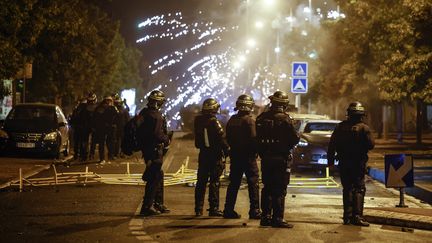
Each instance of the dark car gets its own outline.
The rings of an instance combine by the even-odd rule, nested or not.
[[[69,152],[69,127],[66,119],[60,107],[54,104],[34,103],[23,103],[15,106],[9,113],[5,120],[2,128],[0,131],[0,144],[3,151],[30,152],[44,153],[56,158],[62,153],[66,156]]]
[[[300,138],[299,142],[296,146],[293,151],[293,168],[300,168],[304,167],[309,168],[324,169],[327,165],[327,150],[330,140],[331,135],[333,132],[337,124],[342,121],[336,120],[303,120],[298,130]]]

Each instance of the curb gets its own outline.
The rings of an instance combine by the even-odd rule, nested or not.
[[[428,230],[432,230],[432,217],[427,216],[413,215],[408,214],[404,213],[384,211],[377,210],[371,209],[365,209],[365,213],[364,217],[368,222],[376,224],[380,224],[397,226],[411,228],[421,229]]]
[[[365,209],[365,213],[364,217],[368,222],[378,224],[390,225],[410,228],[414,228],[428,230],[432,230],[432,217],[429,216],[415,215],[405,213],[384,211],[380,211],[380,209],[375,209]],[[418,199],[426,202],[430,204],[432,203],[432,192],[431,192],[420,186],[415,186],[410,188],[405,188],[406,194],[410,195]],[[385,171],[375,168],[369,168],[369,176],[378,181],[385,184]]]

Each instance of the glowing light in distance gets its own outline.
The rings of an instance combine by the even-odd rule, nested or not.
[[[275,47],[274,52],[276,53],[280,53],[281,50],[280,47]]]
[[[273,0],[262,0],[264,5],[270,7],[276,4],[274,3],[277,1]]]
[[[262,29],[264,27],[264,23],[263,22],[258,20],[258,21],[255,22],[255,27],[258,29]]]
[[[287,17],[286,18],[287,22],[291,23],[294,22],[295,18],[291,16]]]
[[[253,39],[248,39],[247,44],[249,47],[254,47],[256,45],[256,41]]]
[[[301,33],[302,36],[307,36],[308,34],[306,30],[302,30]]]

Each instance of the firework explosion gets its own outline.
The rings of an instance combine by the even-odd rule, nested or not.
[[[139,43],[145,43],[155,39],[162,39],[171,41],[176,44],[180,38],[193,38],[194,41],[192,45],[181,49],[173,50],[168,54],[157,59],[148,67],[152,75],[176,65],[180,65],[183,61],[195,59],[191,65],[187,66],[186,71],[181,74],[162,83],[153,89],[170,90],[176,90],[176,96],[168,98],[165,108],[165,112],[170,115],[171,120],[180,120],[179,111],[180,107],[185,107],[192,104],[200,104],[204,98],[213,97],[220,102],[223,109],[228,109],[232,108],[236,98],[232,95],[243,93],[245,89],[238,86],[240,82],[238,80],[239,76],[244,70],[243,63],[251,51],[247,50],[239,51],[229,45],[233,43],[224,43],[224,37],[233,32],[238,31],[239,26],[217,26],[212,22],[200,22],[186,23],[183,19],[181,11],[176,13],[151,17],[139,24],[140,31],[151,30],[151,33],[144,36],[136,41]],[[270,82],[263,82],[263,85],[259,86],[255,92],[257,94],[261,93],[259,90],[263,91],[267,95],[273,88]],[[208,50],[213,45],[218,45],[217,51],[209,55],[200,55],[200,51]],[[259,76],[257,72],[253,83],[256,84]]]
[[[201,104],[203,100],[209,97],[215,98],[220,102],[222,109],[232,110],[237,96],[243,93],[251,93],[257,104],[262,105],[267,102],[267,97],[284,83],[289,83],[289,75],[279,70],[275,71],[268,64],[251,65],[251,59],[256,58],[260,50],[252,43],[248,43],[248,48],[244,47],[242,38],[238,38],[239,34],[239,25],[221,26],[211,21],[185,21],[181,11],[164,15],[153,16],[138,24],[140,33],[147,33],[135,42],[144,45],[152,41],[165,41],[172,49],[166,54],[154,60],[148,67],[152,76],[164,70],[170,73],[173,69],[181,75],[175,75],[165,81],[161,81],[149,91],[159,89],[169,93],[164,111],[169,118],[176,123],[180,120],[180,108],[195,104]],[[297,21],[297,25],[302,24]]]

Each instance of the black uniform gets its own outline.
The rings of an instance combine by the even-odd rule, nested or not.
[[[70,122],[72,129],[73,146],[74,154],[74,160],[79,158],[79,157],[82,152],[80,151],[81,149],[82,137],[81,139],[82,133],[82,126],[79,122],[79,116],[81,111],[84,107],[84,103],[79,103],[74,109],[70,118]]]
[[[124,131],[125,124],[129,121],[130,118],[128,110],[124,108],[122,104],[121,103],[118,105],[116,105],[116,109],[117,108],[119,112],[116,119],[116,124],[114,144],[114,151],[113,153],[116,158],[120,155],[121,141],[123,141]]]
[[[225,208],[224,212],[233,212],[238,192],[241,182],[243,174],[245,174],[247,179],[249,193],[250,205],[249,216],[254,218],[255,216],[260,214],[259,205],[259,173],[256,159],[257,155],[254,144],[256,134],[255,125],[255,121],[250,112],[239,111],[239,113],[232,116],[227,123],[227,140],[230,147],[230,159],[231,163],[230,168],[230,176],[229,174],[230,183],[227,189]]]
[[[374,143],[369,127],[359,119],[348,119],[348,120],[341,122],[335,129],[331,137],[327,155],[329,165],[333,165],[335,159],[339,159],[339,165],[341,181],[343,187],[344,223],[348,223],[354,216],[362,217],[364,197],[366,189],[364,180],[368,158],[367,154],[369,150],[373,149]],[[337,153],[337,158],[335,158],[335,153]]]
[[[264,186],[261,192],[262,225],[269,225],[278,226],[283,223],[285,198],[290,178],[290,171],[291,149],[298,143],[299,138],[293,126],[292,121],[288,114],[281,109],[271,107],[269,111],[265,111],[258,116],[256,123],[258,152],[261,158],[262,181]]]
[[[210,215],[219,211],[219,197],[220,177],[223,171],[225,164],[224,157],[228,154],[229,148],[224,136],[224,130],[214,114],[209,114],[203,113],[195,118],[194,124],[195,138],[195,146],[200,149],[198,161],[198,167],[197,182],[195,192],[195,211],[197,215],[202,215],[206,186],[206,185],[210,177],[209,192],[209,197],[208,197],[210,209]]]
[[[147,210],[153,207],[160,211],[163,204],[163,184],[164,174],[162,168],[164,148],[168,146],[170,142],[166,127],[166,121],[159,111],[153,108],[143,108],[139,114],[141,120],[138,129],[138,138],[140,142],[143,156],[146,164],[146,168],[142,178],[147,182],[145,188],[145,194],[143,200],[143,210]]]
[[[82,161],[83,161],[87,160],[89,140],[93,128],[92,126],[94,110],[96,109],[97,105],[92,103],[83,103],[78,106],[79,113],[76,121],[79,132],[78,136],[80,140],[79,145],[80,143],[80,157]]]
[[[105,145],[107,146],[109,159],[113,159],[113,142],[114,136],[113,132],[115,129],[115,125],[114,121],[118,114],[117,109],[113,106],[102,102],[95,110],[93,118],[93,132],[94,130],[93,137],[91,147],[91,156],[93,158],[96,144],[99,144],[99,155],[100,161],[105,161]]]

